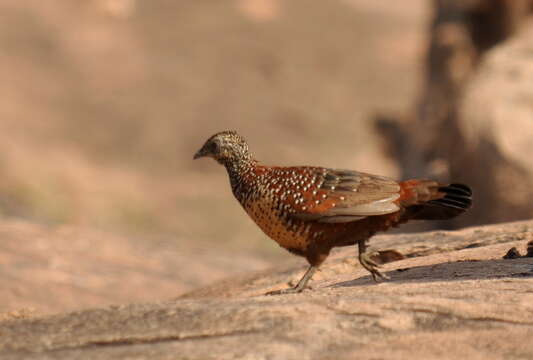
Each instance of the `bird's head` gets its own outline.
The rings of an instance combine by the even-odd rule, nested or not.
[[[211,136],[200,149],[194,155],[193,159],[197,159],[203,157],[211,157],[221,164],[226,165],[243,161],[250,160],[251,158],[246,140],[234,131],[223,131]]]

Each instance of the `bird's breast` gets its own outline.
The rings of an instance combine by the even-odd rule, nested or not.
[[[276,197],[265,195],[264,196],[250,197],[241,203],[248,214],[264,233],[274,240],[281,246],[287,249],[296,249],[304,252],[313,236],[312,229],[312,224],[296,219],[291,218],[290,214],[281,201],[276,201]]]

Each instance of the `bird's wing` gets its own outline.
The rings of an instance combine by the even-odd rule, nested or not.
[[[334,223],[356,221],[369,216],[382,215],[395,212],[400,209],[396,201],[400,196],[400,185],[394,180],[384,177],[355,171],[310,167],[297,167],[293,168],[278,168],[280,183],[280,190],[283,202],[293,217],[300,219]],[[283,174],[291,174],[284,178]]]

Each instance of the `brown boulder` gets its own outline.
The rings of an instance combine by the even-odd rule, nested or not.
[[[460,110],[459,125],[464,136],[468,163],[464,164],[464,173],[470,184],[481,194],[476,212],[484,218],[491,220],[505,220],[529,217],[533,212],[533,196],[531,192],[533,185],[533,98],[533,45],[531,41],[533,34],[533,21],[529,21],[515,37],[490,51],[483,60],[478,71],[466,89]]]

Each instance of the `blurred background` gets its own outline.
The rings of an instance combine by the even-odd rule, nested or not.
[[[145,301],[171,297],[218,279],[296,261],[259,231],[232,197],[225,171],[213,161],[192,161],[192,155],[212,133],[233,128],[246,137],[255,156],[264,163],[282,165],[319,165],[360,170],[398,178],[427,177],[468,183],[475,191],[475,209],[453,222],[406,227],[400,231],[458,227],[533,217],[533,41],[532,0],[475,0],[378,0],[198,0],[190,1],[152,0],[0,1],[0,279],[0,312],[32,307],[40,311],[59,311],[114,302]]]

